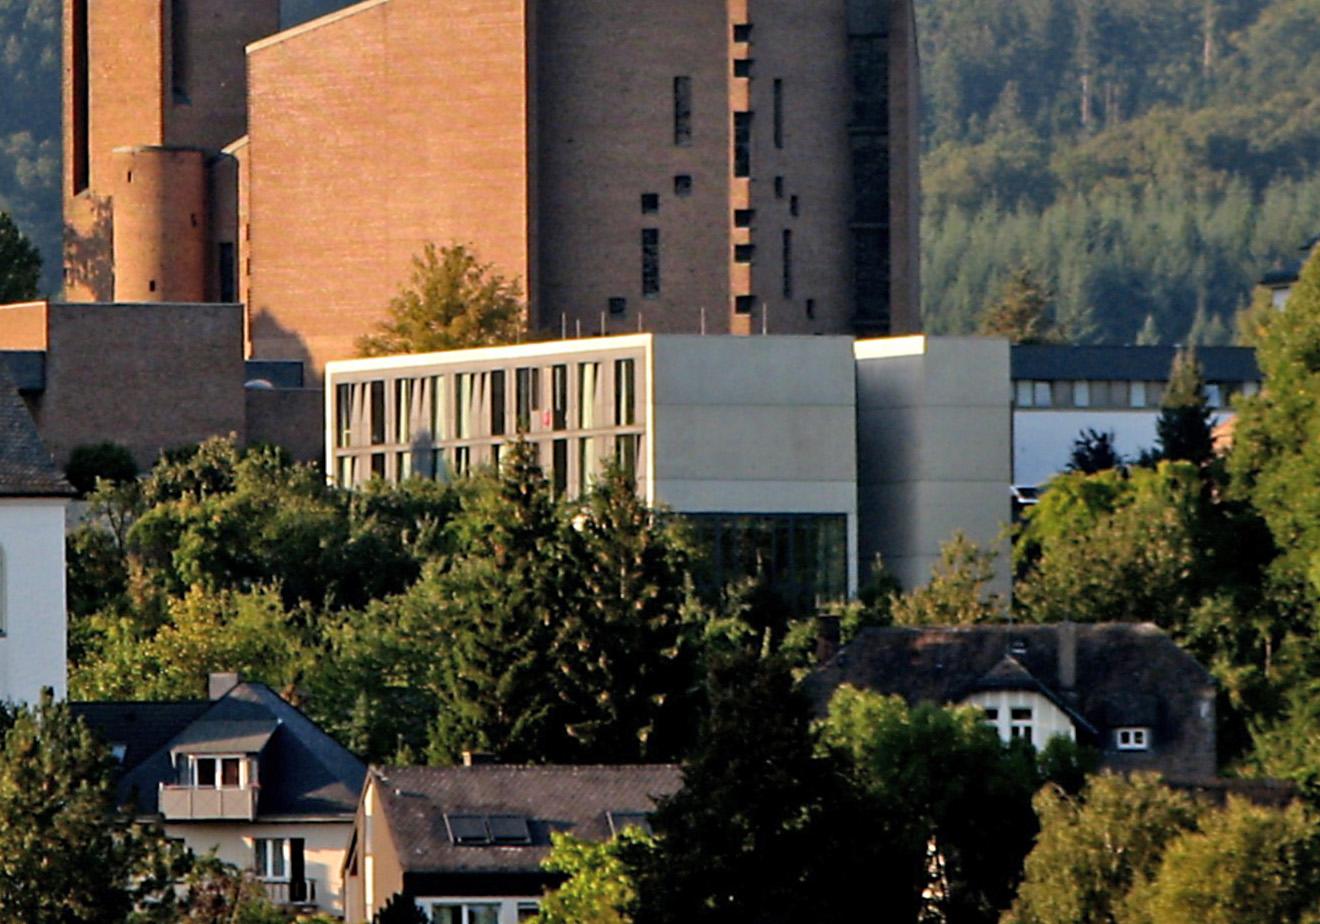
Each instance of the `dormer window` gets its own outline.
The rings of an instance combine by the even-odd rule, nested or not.
[[[232,755],[187,755],[184,770],[184,785],[202,789],[230,789],[247,788],[253,781],[248,760],[242,756]]]
[[[1145,727],[1129,727],[1116,729],[1115,736],[1117,749],[1121,751],[1148,751],[1150,747],[1150,729]]]

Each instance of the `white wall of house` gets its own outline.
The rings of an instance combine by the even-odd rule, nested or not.
[[[430,920],[439,924],[516,924],[534,911],[538,904],[538,896],[529,896],[520,898],[505,896],[477,897],[459,897],[429,896],[416,899],[417,905]],[[436,905],[445,906],[445,911],[437,912]],[[445,917],[446,911],[453,917]],[[524,916],[520,918],[520,908]],[[497,915],[496,921],[490,920]]]
[[[317,905],[323,910],[336,914],[343,914],[343,892],[342,869],[354,822],[350,819],[323,821],[258,822],[249,824],[207,823],[165,824],[165,832],[168,837],[180,839],[198,856],[214,850],[219,859],[246,870],[253,869],[256,839],[286,839],[301,838],[305,840],[305,876],[315,882]]]
[[[1071,719],[1048,698],[1033,691],[998,690],[981,692],[969,696],[960,704],[994,712],[994,718],[987,717],[986,721],[995,726],[1001,739],[1006,742],[1023,735],[1021,729],[1030,726],[1030,735],[1025,735],[1037,749],[1042,749],[1054,736],[1076,741],[1076,731]],[[1014,719],[1014,710],[1030,710],[1030,717]]]
[[[0,498],[0,630],[0,699],[25,702],[37,702],[43,687],[51,687],[57,698],[64,698],[67,689],[65,561],[65,500],[43,498]]]
[[[1008,341],[994,338],[912,336],[859,341],[855,345],[857,390],[858,485],[862,567],[867,568],[877,553],[906,588],[926,583],[943,545],[958,530],[980,545],[1002,551],[994,590],[1006,593],[1009,579],[1001,530],[1011,520],[1010,355]]]

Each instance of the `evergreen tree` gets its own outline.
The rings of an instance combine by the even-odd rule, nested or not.
[[[56,704],[47,690],[38,706],[21,708],[5,736],[0,758],[0,920],[33,924],[65,924],[72,921],[112,924],[122,923],[139,904],[167,904],[173,899],[169,886],[181,870],[178,857],[159,833],[138,826],[129,814],[115,807],[113,783],[115,764],[109,752],[71,712],[66,704]]]
[[[497,273],[492,265],[481,263],[468,246],[456,243],[442,248],[428,242],[419,256],[414,257],[410,283],[389,302],[387,319],[379,324],[377,332],[358,339],[358,355],[369,356],[428,352],[512,343],[519,339],[525,325],[525,309],[519,284]]]
[[[42,259],[36,247],[24,236],[8,213],[0,210],[0,304],[23,301],[36,298],[41,275]]]
[[[1013,343],[1032,344],[1058,341],[1062,338],[1054,323],[1053,292],[1039,280],[1029,266],[1024,265],[1018,268],[1005,283],[998,298],[984,309],[980,323],[980,333],[989,336],[1006,337]]]
[[[1193,349],[1177,352],[1172,364],[1168,384],[1161,405],[1161,413],[1156,423],[1158,455],[1163,459],[1188,461],[1203,466],[1215,456],[1209,405],[1206,397],[1202,371]]]
[[[1093,429],[1088,429],[1081,432],[1074,442],[1066,471],[1087,474],[1094,474],[1107,470],[1123,468],[1123,460],[1114,446],[1114,434],[1110,432],[1100,432]]]

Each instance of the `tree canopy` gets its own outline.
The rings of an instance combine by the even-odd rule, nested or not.
[[[38,294],[41,275],[42,258],[34,244],[21,232],[8,212],[0,211],[0,304],[34,299]]]

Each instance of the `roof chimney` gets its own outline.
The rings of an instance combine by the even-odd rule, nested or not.
[[[236,672],[213,672],[208,675],[208,698],[213,701],[223,698],[240,683],[240,675]]]
[[[818,665],[822,665],[832,659],[839,649],[841,642],[841,624],[839,615],[818,614],[816,618],[817,635],[816,654],[816,661]]]
[[[498,761],[493,753],[481,751],[464,750],[462,753],[463,763],[464,767],[469,767],[485,765],[493,765],[498,763]]]
[[[1058,679],[1061,690],[1065,692],[1073,692],[1076,682],[1077,626],[1073,621],[1065,621],[1058,626]]]

